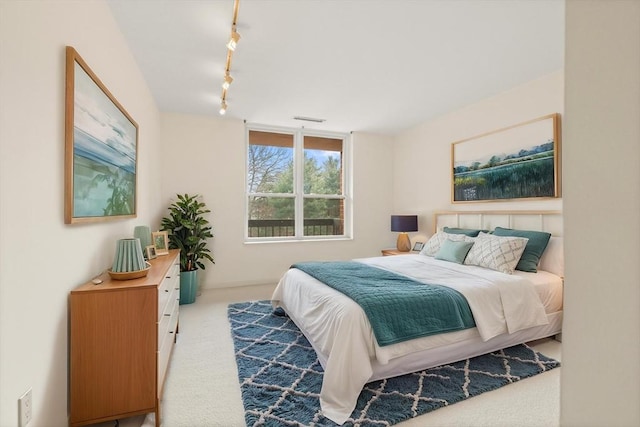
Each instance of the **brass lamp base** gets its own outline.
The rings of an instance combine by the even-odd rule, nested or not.
[[[409,252],[411,248],[411,244],[410,239],[407,233],[403,232],[402,232],[398,234],[397,243],[397,250],[401,252]]]

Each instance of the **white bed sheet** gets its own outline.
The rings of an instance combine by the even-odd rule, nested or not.
[[[297,269],[289,269],[280,281],[272,297],[275,305],[282,306],[311,342],[325,371],[320,400],[324,415],[340,424],[346,420],[354,407],[359,393],[366,382],[381,377],[380,373],[397,372],[394,361],[411,359],[411,355],[443,347],[454,347],[470,340],[476,342],[480,348],[499,335],[517,335],[522,331],[537,327],[544,328],[548,321],[543,301],[557,306],[557,290],[549,292],[548,287],[555,289],[559,281],[561,294],[562,279],[549,273],[538,274],[530,273],[508,275],[478,267],[458,265],[420,255],[404,255],[406,256],[366,258],[359,261],[410,276],[424,282],[451,286],[465,295],[476,318],[485,323],[483,333],[477,328],[417,339],[382,347],[378,346],[367,318],[360,306],[349,298]],[[516,305],[514,309],[501,307],[503,299]],[[468,357],[469,348],[461,348],[460,358]],[[489,306],[488,312],[479,310],[481,306]],[[421,370],[419,359],[412,362]],[[508,324],[508,317],[513,317],[511,329]],[[452,274],[463,280],[452,280]],[[408,364],[402,363],[403,370]]]
[[[562,310],[563,306],[563,278],[550,272],[539,270],[535,273],[524,272],[517,270],[512,274],[528,279],[534,286],[535,290],[539,297],[545,309],[546,313],[554,313]]]

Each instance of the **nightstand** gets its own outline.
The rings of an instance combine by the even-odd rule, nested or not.
[[[396,249],[383,249],[382,251],[381,249],[382,256],[404,255],[414,254],[417,253],[412,251],[402,252]]]

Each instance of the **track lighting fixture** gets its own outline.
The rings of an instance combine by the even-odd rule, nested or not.
[[[230,74],[232,56],[237,46],[237,44],[240,38],[240,34],[236,31],[236,27],[239,4],[239,0],[234,0],[233,16],[230,40],[227,45],[227,54],[225,70],[222,86],[221,105],[219,111],[220,115],[225,115],[227,108],[226,100],[227,96],[227,92],[233,80]]]

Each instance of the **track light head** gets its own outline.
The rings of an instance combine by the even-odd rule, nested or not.
[[[238,42],[240,38],[241,37],[239,33],[235,31],[235,27],[232,31],[232,32],[230,40],[227,45],[228,49],[232,51],[235,51]]]
[[[228,72],[227,72],[224,77],[223,83],[222,85],[223,89],[227,90],[232,82],[233,82],[233,78],[230,76]]]

